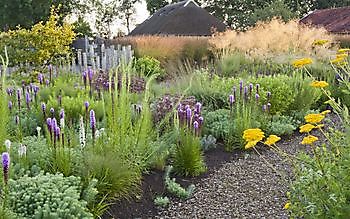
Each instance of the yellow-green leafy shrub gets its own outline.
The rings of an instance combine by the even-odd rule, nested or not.
[[[19,64],[29,63],[36,66],[44,64],[46,62],[51,62],[56,57],[69,55],[70,51],[70,45],[75,37],[75,34],[73,30],[73,26],[66,23],[59,25],[58,21],[59,17],[56,13],[55,9],[53,8],[49,19],[46,23],[41,22],[37,23],[30,29],[24,29],[19,27],[15,30],[11,30],[7,32],[0,33],[0,51],[4,51],[4,47],[7,46],[10,59],[12,65]]]

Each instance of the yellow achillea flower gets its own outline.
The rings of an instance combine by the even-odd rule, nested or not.
[[[264,143],[265,144],[269,146],[270,146],[281,140],[281,138],[275,135],[270,135],[266,140]]]
[[[311,58],[301,58],[303,59],[298,59],[293,61],[292,64],[295,68],[300,68],[304,67],[304,66],[312,63],[313,62]]]
[[[307,144],[307,145],[311,145],[316,141],[319,139],[315,136],[311,135],[308,136],[304,137],[304,138],[301,143],[304,145]]]
[[[304,117],[304,118],[307,123],[311,123],[313,124],[320,123],[325,117],[324,115],[320,114],[309,114]]]
[[[246,149],[253,147],[260,141],[265,137],[264,134],[264,133],[261,129],[257,128],[255,129],[248,129],[243,132],[243,139],[248,142],[247,143],[245,146]]]
[[[340,66],[345,65],[348,63],[343,59],[345,58],[337,58],[335,59],[334,59],[330,61],[332,65],[333,64],[338,65]]]
[[[313,41],[312,45],[317,46],[321,46],[329,42],[329,40],[324,39],[320,39],[318,40],[314,40],[314,43]]]
[[[291,204],[292,203],[288,202],[284,205],[284,209],[286,210],[290,208]]]
[[[260,141],[250,141],[245,145],[245,149],[248,149],[253,147],[257,145],[256,144]]]
[[[320,113],[321,115],[325,115],[331,112],[330,110],[326,110]]]
[[[323,88],[329,86],[329,84],[325,81],[313,81],[311,84],[312,87],[319,88]]]
[[[336,55],[336,59],[344,59],[348,57],[348,54],[346,53],[341,53]]]
[[[309,132],[315,128],[315,126],[311,124],[306,124],[304,125],[299,127],[300,129],[300,133],[302,133]]]
[[[349,48],[343,48],[345,49],[340,49],[339,48],[338,53],[342,53],[349,52],[350,50]]]

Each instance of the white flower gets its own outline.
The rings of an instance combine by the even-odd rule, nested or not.
[[[6,141],[5,139],[5,145],[8,152],[10,151],[11,145],[11,141],[7,139]]]
[[[79,134],[80,144],[82,149],[86,146],[85,137],[85,130],[83,117],[81,115],[80,119],[80,123]]]
[[[18,151],[19,157],[27,156],[26,155],[26,149],[27,151],[26,145],[23,145],[21,143],[18,149]]]
[[[40,138],[41,131],[41,127],[38,126],[36,129],[37,130],[38,138]]]
[[[60,121],[61,130],[63,131],[65,126],[65,122],[64,118],[61,118]]]

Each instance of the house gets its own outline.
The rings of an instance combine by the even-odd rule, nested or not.
[[[197,4],[197,3],[192,0],[188,0],[168,5],[160,9],[151,16],[145,21],[136,27],[128,36],[145,35],[165,35],[188,36],[211,36],[215,32],[222,32],[226,30],[226,25]]]
[[[350,32],[350,7],[339,7],[341,8],[336,8],[326,9],[316,10],[306,16],[300,20],[301,23],[306,24],[312,25],[320,27],[323,27],[330,32],[336,34],[349,34]]]

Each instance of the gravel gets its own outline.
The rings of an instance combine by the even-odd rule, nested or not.
[[[196,191],[192,197],[185,201],[177,201],[173,199],[169,207],[161,210],[156,218],[288,218],[288,213],[283,208],[287,200],[286,194],[293,176],[292,170],[289,162],[269,149],[262,145],[258,145],[257,149],[263,156],[258,155],[254,150],[247,151],[230,162],[223,165],[211,173],[208,177],[204,178],[196,183]],[[300,143],[305,135],[301,135],[297,133],[290,139],[284,140],[276,144],[289,154],[296,154],[302,150],[307,152],[310,151],[309,146],[305,146]],[[321,143],[325,141],[320,135],[319,131],[314,131],[313,134],[319,137]],[[275,170],[270,167],[271,164]]]

